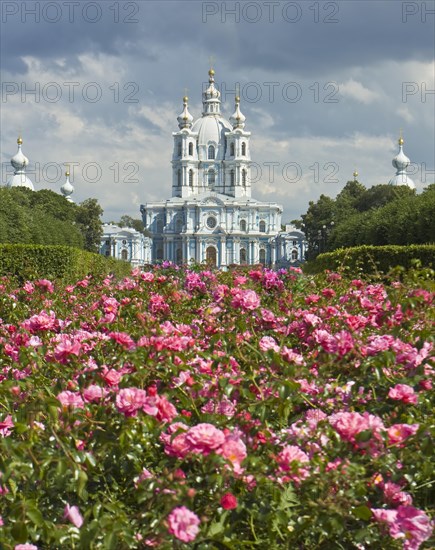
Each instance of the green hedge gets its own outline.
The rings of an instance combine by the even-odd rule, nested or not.
[[[336,251],[321,254],[314,260],[304,264],[304,272],[309,273],[318,273],[327,269],[332,270],[346,270],[352,273],[362,273],[366,274],[381,273],[385,273],[398,266],[408,269],[416,265],[416,261],[422,267],[435,267],[435,244],[428,244],[426,245],[415,245],[401,246],[397,245],[377,246],[362,245],[358,247],[337,249]]]
[[[73,282],[80,279],[89,274],[97,276],[113,273],[118,276],[124,276],[130,273],[132,266],[128,263],[68,246],[51,245],[0,244],[0,275],[12,277],[21,282],[40,278],[55,279],[61,279],[67,282]]]

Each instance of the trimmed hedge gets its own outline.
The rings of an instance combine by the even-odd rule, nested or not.
[[[112,273],[120,277],[128,275],[131,270],[131,264],[112,258],[107,258],[101,255],[92,253],[76,248],[58,245],[0,244],[0,276],[12,277],[21,282],[40,278],[55,279],[61,279],[66,282],[73,282],[90,274],[96,276]]]
[[[425,245],[415,245],[401,246],[397,245],[377,246],[365,245],[357,247],[337,249],[331,252],[321,254],[314,260],[305,264],[303,268],[306,273],[312,274],[321,272],[327,269],[332,270],[346,270],[352,273],[362,273],[366,274],[381,273],[385,273],[398,266],[407,269],[413,268],[417,262],[422,267],[430,267],[435,268],[435,244],[427,244]]]

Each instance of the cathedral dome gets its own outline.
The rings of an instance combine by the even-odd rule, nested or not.
[[[23,154],[22,149],[22,145],[23,141],[20,136],[17,141],[18,146],[18,150],[16,154],[11,158],[11,163],[14,169],[14,173],[8,181],[7,183],[7,187],[25,187],[34,190],[33,184],[27,176],[24,169],[28,166],[29,162],[28,158]]]
[[[415,184],[411,178],[407,175],[406,170],[410,163],[410,159],[404,154],[403,149],[403,145],[404,141],[401,136],[398,141],[399,147],[399,153],[393,158],[392,163],[393,166],[397,171],[395,175],[389,182],[390,185],[405,185],[411,188],[411,189],[415,189]]]
[[[206,146],[211,142],[218,144],[224,141],[226,133],[232,130],[230,122],[223,117],[218,115],[213,116],[204,116],[195,121],[192,127],[192,131],[198,134],[198,146]]]

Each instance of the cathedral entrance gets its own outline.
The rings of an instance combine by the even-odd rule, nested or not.
[[[216,267],[217,263],[217,252],[215,247],[213,246],[209,246],[206,250],[206,261],[209,266]]]

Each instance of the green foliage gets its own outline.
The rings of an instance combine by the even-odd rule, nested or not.
[[[308,243],[307,259],[312,260],[320,253],[337,249],[365,245],[401,245],[433,243],[435,234],[435,185],[431,185],[419,195],[406,186],[377,185],[367,189],[358,181],[349,181],[335,199],[322,195],[316,203],[310,201],[307,213],[302,216],[304,230]]]
[[[362,273],[364,274],[385,273],[398,266],[405,270],[416,266],[434,268],[435,266],[435,245],[420,245],[398,246],[394,245],[384,246],[359,246],[351,248],[341,249],[321,254],[314,260],[307,263],[304,267],[305,273],[319,273],[326,269],[331,270],[343,269],[354,275]]]
[[[40,278],[53,279],[61,279],[65,281],[71,281],[89,274],[96,276],[114,273],[120,276],[124,276],[128,274],[131,268],[130,264],[111,258],[107,258],[101,255],[66,246],[53,246],[15,244],[1,244],[0,249],[0,275],[11,277],[21,282]]]
[[[79,205],[76,221],[84,237],[84,248],[89,251],[94,252],[98,252],[103,231],[101,217],[104,212],[96,199],[87,199]]]
[[[83,248],[92,252],[98,252],[102,230],[101,216],[103,212],[96,199],[89,199],[78,205],[69,202],[62,196],[50,190],[42,190],[35,192],[25,188],[0,188],[0,243],[14,243],[52,245],[64,245]]]

